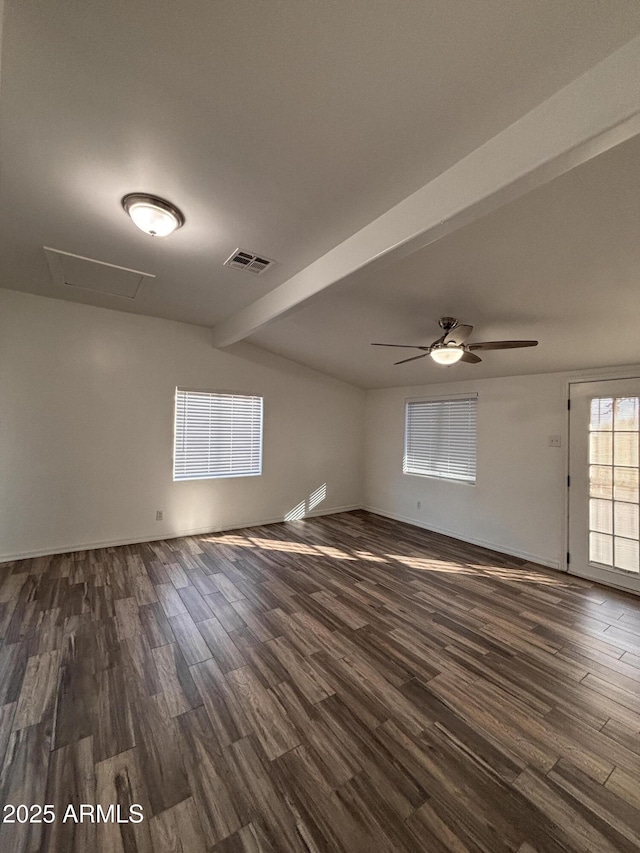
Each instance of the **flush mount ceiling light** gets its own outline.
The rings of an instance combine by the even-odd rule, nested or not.
[[[138,228],[151,236],[167,236],[182,226],[186,220],[180,210],[168,201],[152,195],[140,193],[131,193],[123,197],[122,202],[123,207]]]
[[[459,361],[462,357],[464,353],[464,348],[454,343],[447,344],[443,343],[434,347],[429,354],[436,363],[443,365],[450,365]]]

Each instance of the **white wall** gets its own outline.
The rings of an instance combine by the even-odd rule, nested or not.
[[[337,510],[361,505],[364,392],[243,343],[224,351],[214,350],[208,329],[0,289],[0,559],[220,529],[280,519],[325,482],[328,496],[316,511]],[[259,394],[265,397],[263,476],[251,478],[172,482],[174,392],[176,386]],[[164,510],[164,522],[155,522],[156,509]]]
[[[563,518],[565,511],[566,447],[548,447],[549,435],[561,435],[565,444],[566,416],[566,374],[546,374],[371,391],[367,395],[364,505],[373,511],[554,567],[561,567],[564,548]],[[402,474],[404,436],[404,402],[407,397],[478,392],[478,442],[477,481],[474,486]]]

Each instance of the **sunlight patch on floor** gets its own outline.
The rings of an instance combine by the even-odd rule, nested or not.
[[[300,543],[280,540],[272,540],[268,539],[251,537],[251,541],[254,545],[262,550],[277,551],[304,554],[314,554],[318,553],[317,549],[313,546]]]
[[[255,547],[252,543],[242,536],[234,535],[221,535],[223,536],[207,537],[203,537],[203,541],[210,543],[214,545],[218,544],[227,546],[238,547],[251,548]]]
[[[377,553],[371,550],[357,550],[349,551],[330,546],[305,544],[296,541],[241,535],[231,533],[202,537],[202,541],[231,548],[254,548],[269,551],[305,555],[316,555],[343,561],[363,561],[387,565],[391,562],[397,562],[411,569],[421,571],[510,581],[527,582],[550,588],[566,588],[572,586],[569,578],[564,574],[535,571],[530,563],[522,566],[499,566],[483,563],[458,563],[453,560],[389,553]],[[326,496],[326,484],[322,484],[306,499],[291,509],[284,518],[288,521],[301,521],[308,507],[315,506]],[[597,611],[597,602],[594,607]]]
[[[316,546],[317,551],[326,556],[330,557],[334,559],[347,560],[356,560],[357,558],[348,554],[345,552],[333,547],[325,546],[320,546]]]
[[[402,555],[390,554],[386,554],[385,556],[402,564],[414,569],[458,574],[462,573],[471,574],[467,566],[456,564],[452,562],[444,561],[431,558],[407,557]]]
[[[386,563],[389,562],[380,556],[377,556],[369,552],[365,551],[355,551],[353,555],[359,559],[372,562]]]

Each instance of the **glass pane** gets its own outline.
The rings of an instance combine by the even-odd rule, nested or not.
[[[589,561],[611,566],[613,562],[613,537],[603,534],[591,532],[589,539]]]
[[[615,566],[620,569],[637,572],[639,571],[639,544],[637,540],[632,540],[616,537],[615,542]]]
[[[613,422],[613,398],[598,398],[591,400],[590,413],[590,430],[611,430]]]
[[[614,449],[616,465],[638,467],[638,433],[623,433],[614,434]]]
[[[612,468],[603,466],[591,465],[589,470],[590,496],[594,497],[611,499],[613,497],[612,490]],[[620,469],[626,472],[629,469]],[[623,497],[622,500],[628,499]]]
[[[617,500],[633,502],[638,502],[639,496],[639,476],[638,469],[628,468],[616,468],[614,469],[614,496]],[[596,495],[592,492],[596,497],[606,497],[606,495]],[[602,470],[611,470],[603,468]]]
[[[640,445],[640,396],[614,398],[610,397],[592,399],[590,403],[589,467],[589,559],[593,562],[627,571],[640,572],[640,473],[639,469]]]
[[[613,505],[611,501],[596,499],[590,499],[589,504],[589,508],[590,522],[589,526],[591,531],[596,531],[611,534],[613,533]]]
[[[615,502],[614,507],[614,512],[615,532],[616,536],[627,537],[631,539],[638,539],[639,529],[639,513],[637,504]]]
[[[626,397],[615,399],[615,431],[629,431],[631,430],[638,431],[639,427],[639,398],[635,397]]]
[[[612,465],[612,437],[611,433],[590,433],[590,445],[589,462],[593,464]]]

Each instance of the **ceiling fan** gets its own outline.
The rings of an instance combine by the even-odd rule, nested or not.
[[[464,344],[472,332],[473,326],[460,324],[454,317],[441,317],[438,323],[445,333],[430,345],[426,346],[375,343],[371,345],[392,347],[409,348],[421,350],[421,354],[394,363],[398,365],[429,356],[440,365],[450,365],[460,361],[470,363],[478,363],[483,360],[473,351],[478,350],[492,350],[517,348],[537,346],[538,342],[534,340],[502,341],[483,342],[472,344]]]

